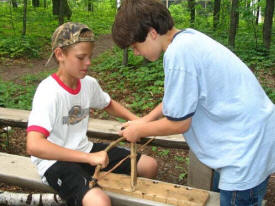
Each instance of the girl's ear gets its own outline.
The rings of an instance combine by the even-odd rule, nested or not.
[[[56,58],[58,62],[62,61],[64,56],[64,54],[61,48],[60,49],[59,47],[55,49],[54,52]]]

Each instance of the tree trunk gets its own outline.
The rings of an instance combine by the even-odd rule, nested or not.
[[[123,50],[123,54],[122,65],[127,66],[128,64],[128,48],[126,48]],[[122,0],[116,0],[117,5],[117,9],[120,7],[121,3]]]
[[[88,11],[93,11],[93,7],[92,0],[88,0]]]
[[[52,4],[53,6],[52,9],[53,7],[52,11],[53,15],[59,15],[59,0],[52,0]]]
[[[27,9],[27,0],[24,0],[23,15],[23,24],[22,35],[24,36],[26,33],[26,23]]]
[[[15,0],[13,0],[11,1],[13,8],[17,8],[18,6],[17,1]]]
[[[193,26],[194,26],[195,20],[195,0],[188,0],[188,5],[190,12],[190,25]]]
[[[214,0],[214,4],[213,17],[213,27],[214,31],[216,30],[219,23],[220,14],[220,10],[221,0]]]
[[[256,15],[256,19],[255,22],[257,26],[259,22],[260,8],[260,4],[259,6],[260,0],[258,0],[257,3],[257,8]]]
[[[235,46],[235,39],[237,31],[239,19],[239,0],[232,0],[231,14],[230,25],[229,36],[228,43],[229,47],[234,48]]]
[[[32,6],[35,7],[39,7],[40,5],[40,1],[38,0],[32,0]]]
[[[123,52],[123,59],[122,64],[125,66],[129,65],[128,64],[128,48],[125,48]]]
[[[63,12],[61,11],[63,15],[63,20],[65,15],[69,20],[71,18],[72,12],[68,4],[67,0],[52,0],[53,6],[53,11],[52,9],[53,15],[58,15],[59,17],[60,13],[60,4],[64,5],[63,6]],[[64,20],[63,21],[64,23]]]
[[[47,0],[44,0],[43,3],[43,7],[46,8],[47,8]]]
[[[268,50],[270,49],[271,40],[272,28],[273,17],[274,9],[274,2],[275,0],[266,0],[266,4],[264,20],[263,33],[263,40],[265,48]]]
[[[65,202],[56,194],[49,194],[45,193],[41,194],[36,194],[20,193],[16,193],[10,192],[0,191],[0,205],[4,204],[8,206],[16,206],[35,205],[40,206],[38,205],[51,206],[61,206],[61,205],[65,206]]]
[[[65,0],[60,0],[59,5],[59,25],[62,25],[64,22],[64,4]]]

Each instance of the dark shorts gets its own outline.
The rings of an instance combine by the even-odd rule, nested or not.
[[[66,162],[58,161],[50,167],[44,174],[49,185],[56,190],[60,197],[66,201],[69,206],[81,206],[83,197],[89,189],[89,182],[94,173],[95,167],[88,164],[82,163]],[[109,161],[109,165],[102,171],[107,171],[114,167],[118,162],[126,156],[130,154],[130,152],[127,148],[115,147],[108,152]],[[130,162],[130,157],[120,165],[120,166],[113,171],[114,173],[127,174],[129,175],[131,169]],[[107,144],[98,143],[94,143],[91,153],[100,151],[104,150],[107,146]],[[141,155],[139,153],[137,156],[137,162]]]

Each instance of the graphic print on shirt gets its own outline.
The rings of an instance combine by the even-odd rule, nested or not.
[[[72,107],[69,112],[68,116],[64,116],[63,119],[63,124],[68,124],[69,126],[69,124],[73,125],[78,123],[82,120],[86,118],[89,114],[89,108],[85,109],[82,109],[81,106],[77,105],[76,105]]]

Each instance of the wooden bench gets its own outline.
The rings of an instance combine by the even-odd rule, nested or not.
[[[201,163],[195,156],[192,152],[189,152],[190,163],[188,170],[188,179],[187,184],[191,187],[198,188],[211,191],[212,175],[212,170]],[[121,123],[117,121],[104,120],[94,119],[90,119],[89,122],[87,135],[93,137],[97,137],[97,138],[113,140],[118,138],[117,132],[121,127]],[[29,114],[29,111],[16,109],[4,108],[0,107],[0,125],[13,126],[24,128],[26,128]],[[172,135],[170,136],[161,136],[155,137],[155,140],[151,143],[152,145],[161,146],[169,148],[177,148],[188,149],[188,146],[185,141],[182,135]],[[143,138],[142,143],[151,138],[149,137]]]
[[[30,158],[21,156],[8,154],[4,153],[0,153],[0,182],[4,182],[6,183],[20,186],[37,190],[42,192],[46,192],[55,193],[53,189],[46,185],[42,183],[40,178],[35,167],[30,160]],[[144,199],[132,197],[127,195],[117,193],[117,192],[106,191],[111,198],[113,206],[130,206],[128,205],[135,206],[167,206],[171,204],[162,203]],[[208,191],[209,197],[207,201],[206,206],[219,206],[219,195],[220,194]],[[200,194],[192,194],[199,198],[200,198]],[[180,187],[185,187],[178,185],[174,185],[175,188]],[[138,178],[144,180],[150,180],[145,178]],[[122,177],[119,177],[121,182]],[[207,191],[201,191],[205,193]],[[193,205],[198,205],[196,204],[190,204]],[[189,189],[192,190],[192,188]]]
[[[188,170],[188,176],[187,185],[193,187],[207,190],[211,190],[213,173],[212,170],[200,162],[190,150],[189,154],[190,162]],[[113,140],[118,138],[117,132],[121,127],[121,123],[117,121],[104,120],[94,119],[90,119],[89,122],[87,135],[91,137],[97,137],[97,138]],[[24,128],[26,128],[29,114],[29,111],[16,109],[4,108],[0,107],[0,125],[14,126]],[[163,136],[159,136],[150,144],[152,145],[161,146],[169,148],[177,148],[188,149],[188,146],[185,141],[183,136],[181,134],[177,135]],[[142,139],[141,144],[151,138],[149,137]]]

